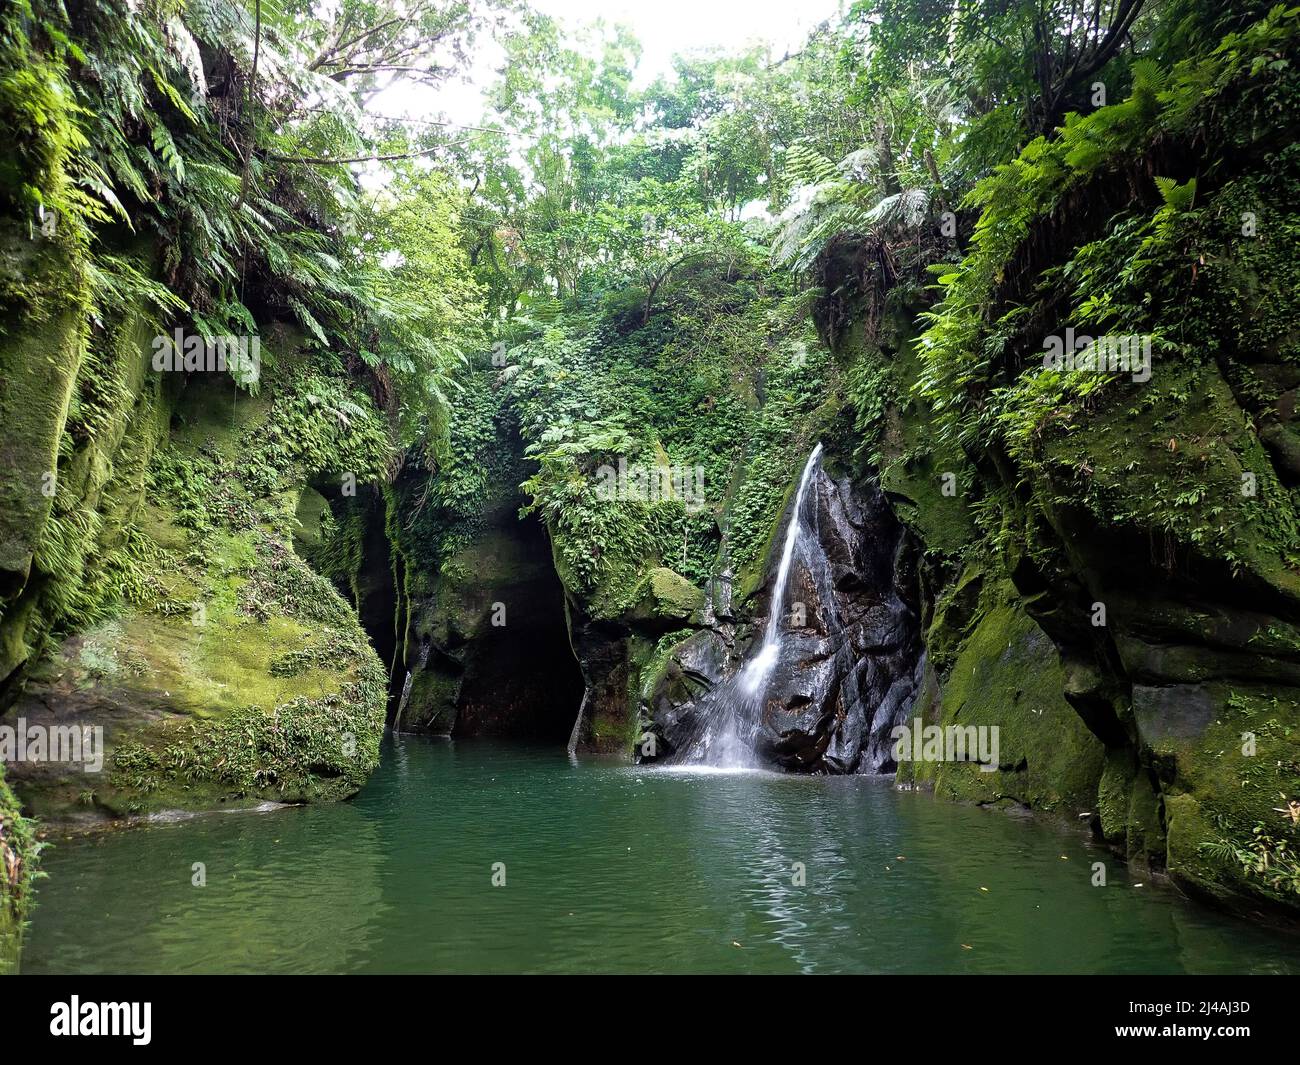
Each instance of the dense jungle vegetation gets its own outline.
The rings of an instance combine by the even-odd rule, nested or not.
[[[229,795],[335,799],[356,789],[376,760],[386,702],[414,661],[419,605],[473,581],[485,514],[502,501],[544,521],[571,613],[595,624],[638,618],[648,589],[659,605],[629,683],[651,684],[713,577],[734,574],[740,596],[755,592],[785,502],[813,443],[822,440],[847,474],[879,480],[917,540],[929,659],[939,681],[974,685],[962,655],[1039,625],[1060,652],[1044,685],[1073,721],[1062,765],[1007,795],[1048,809],[1079,797],[1121,851],[1155,854],[1193,880],[1275,902],[1300,894],[1296,666],[1276,667],[1267,691],[1200,668],[1228,725],[1189,764],[1138,732],[1132,707],[1168,662],[1134,666],[1124,634],[1106,642],[1079,620],[1102,594],[1088,582],[1111,529],[1153,584],[1199,582],[1266,616],[1245,648],[1215,636],[1213,654],[1293,655],[1300,646],[1300,436],[1289,427],[1300,370],[1295,300],[1299,8],[1249,0],[856,0],[788,55],[765,48],[678,56],[673,76],[637,85],[638,40],[618,25],[571,30],[519,0],[15,0],[0,13],[0,348],[0,684],[5,706],[76,636],[80,667],[120,684],[187,692],[187,677],[138,658],[202,600],[208,629],[264,643],[256,673],[205,657],[211,678],[247,689],[230,716],[116,744],[110,783],[25,812],[51,817],[80,804],[124,814]],[[261,339],[261,371],[186,383],[141,365],[151,337],[173,332]],[[1042,337],[1065,327],[1148,337],[1157,369],[1153,383],[1041,364]],[[0,781],[0,895],[12,925],[23,921],[37,868],[34,824]],[[620,461],[703,469],[704,500],[600,498],[595,473]],[[375,513],[392,552],[396,620],[372,652],[359,627]],[[492,45],[500,62],[472,124],[436,111],[438,95]],[[1280,739],[1274,766],[1220,758],[1244,726]],[[1213,610],[1179,621],[1159,620],[1199,641]],[[422,117],[387,118],[402,99],[431,101]],[[634,715],[606,732],[625,746],[643,729]],[[978,800],[979,777],[934,786]],[[336,729],[354,736],[361,758],[334,750]],[[224,756],[242,735],[258,737],[245,758]],[[1056,754],[1025,748],[1030,774]]]

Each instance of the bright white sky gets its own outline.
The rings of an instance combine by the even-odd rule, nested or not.
[[[571,28],[600,19],[611,25],[621,23],[630,27],[644,48],[636,79],[638,88],[649,84],[657,75],[670,73],[672,55],[716,47],[734,51],[753,41],[769,42],[776,57],[797,49],[813,26],[837,14],[845,0],[531,0],[535,8],[564,22]],[[441,109],[454,121],[474,125],[481,117],[480,92],[493,78],[500,61],[500,51],[486,42],[475,58],[468,83],[451,83],[432,95],[405,86],[379,95],[374,106],[393,116],[417,117]]]
[[[671,55],[714,46],[734,50],[753,40],[771,42],[777,55],[796,49],[814,26],[836,14],[841,4],[834,0],[638,0],[532,0],[536,8],[573,26],[601,18],[607,23],[629,25],[644,47],[637,83],[642,86],[671,69]]]

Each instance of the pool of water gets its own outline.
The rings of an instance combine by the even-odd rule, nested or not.
[[[1217,914],[1160,885],[1141,884],[1080,830],[896,791],[888,779],[662,770],[588,761],[573,764],[553,750],[403,738],[386,745],[383,763],[359,797],[347,804],[213,815],[57,843],[44,853],[42,881],[21,968],[24,973],[133,972],[941,972],[1300,973],[1300,941]],[[1092,887],[1092,863],[1107,862],[1108,886]],[[206,886],[194,886],[196,862],[206,867]]]

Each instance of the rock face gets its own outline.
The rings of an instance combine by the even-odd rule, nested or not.
[[[759,600],[768,599],[748,632],[740,636],[728,603],[706,628],[676,646],[647,703],[650,730],[656,734],[655,757],[692,760],[722,717],[742,706],[742,740],[762,762],[797,771],[840,773],[892,771],[890,731],[909,711],[916,693],[921,647],[907,539],[878,486],[833,478],[817,466],[799,514],[786,517],[800,522],[783,603],[771,602],[780,552],[772,550]],[[768,625],[780,625],[776,660],[760,689],[748,698],[738,674]]]
[[[948,762],[904,764],[898,777],[956,799],[1067,812],[1092,824],[1097,834],[1140,870],[1164,870],[1184,888],[1236,908],[1295,916],[1300,909],[1300,604],[1296,381],[1297,242],[1244,239],[1233,221],[1251,210],[1294,222],[1300,151],[1259,140],[1245,115],[1216,107],[1185,157],[1164,140],[1075,186],[1033,222],[997,273],[964,348],[978,351],[991,334],[983,323],[1020,323],[996,342],[1001,354],[964,385],[965,432],[944,431],[946,414],[914,388],[935,365],[917,344],[922,308],[900,292],[884,314],[868,309],[830,338],[842,362],[891,376],[899,386],[870,439],[892,504],[919,544],[926,667],[914,714],[930,725],[998,727],[1002,744],[996,773]],[[1072,320],[1080,294],[1048,279],[1070,271],[1106,242],[1105,267],[1093,276],[1093,289],[1126,276],[1135,261],[1163,282],[1159,291],[1144,292],[1123,331],[1162,337],[1175,327],[1194,343],[1156,348],[1150,380],[1118,376],[1079,407],[1062,400],[1029,417],[1046,341]],[[1198,253],[1213,270],[1184,269],[1186,251],[1177,241],[1138,248],[1113,237],[1164,209],[1148,178],[1153,170],[1188,180],[1192,158],[1220,160],[1200,175]],[[1035,427],[1026,437],[987,428],[1021,419]],[[1018,388],[1022,405],[996,405]],[[947,470],[957,491],[939,491]]]
[[[347,378],[307,370],[299,335],[268,322],[262,338],[282,363],[274,386],[256,396],[238,394],[225,375],[180,375],[153,370],[150,355],[159,326],[147,305],[126,303],[105,321],[103,337],[88,338],[83,327],[58,334],[72,359],[31,360],[27,342],[39,342],[46,303],[66,299],[57,289],[39,289],[37,305],[12,310],[8,339],[0,347],[0,376],[47,374],[24,385],[60,402],[14,407],[7,392],[0,424],[0,465],[8,491],[23,497],[27,509],[18,512],[0,497],[0,540],[12,521],[26,525],[20,552],[0,558],[0,719],[7,728],[98,732],[104,742],[91,772],[84,757],[28,756],[4,767],[26,814],[54,820],[92,820],[157,811],[278,800],[339,799],[356,792],[376,763],[383,724],[383,671],[348,605],[297,553],[295,509],[312,475],[336,475],[335,460],[361,471],[377,469],[388,445],[373,407],[344,426],[333,412],[353,398]],[[18,457],[30,449],[46,476],[30,478]],[[0,826],[11,852],[20,835],[12,820]]]
[[[111,582],[125,591],[110,611],[86,611],[70,634],[25,672],[3,723],[46,731],[89,728],[102,735],[101,764],[87,770],[87,758],[19,760],[7,772],[28,813],[44,820],[90,821],[168,809],[343,798],[357,791],[377,762],[384,703],[384,671],[347,602],[295,552],[290,531],[301,485],[300,467],[287,458],[273,464],[284,421],[294,419],[289,395],[244,397],[233,419],[233,386],[221,380],[198,379],[142,422],[129,419],[108,469],[117,463],[118,493],[80,498],[98,504],[98,550],[87,549],[82,587]],[[131,464],[140,434],[147,435],[147,472]],[[142,374],[145,347],[136,347],[130,365]],[[112,544],[126,545],[125,557],[110,552]]]

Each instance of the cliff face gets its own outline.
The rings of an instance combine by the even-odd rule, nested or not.
[[[958,798],[991,803],[1015,802],[1085,817],[1128,860],[1163,868],[1188,888],[1246,904],[1298,901],[1288,850],[1300,787],[1297,605],[1285,556],[1263,554],[1246,565],[1231,557],[1235,532],[1252,530],[1239,502],[1242,450],[1262,472],[1260,442],[1213,365],[1199,381],[1200,399],[1188,404],[1178,384],[1139,416],[1121,399],[1052,440],[1060,464],[1053,478],[1030,479],[1014,463],[990,461],[975,469],[964,498],[972,506],[994,498],[1007,508],[998,518],[995,547],[973,528],[955,552],[943,538],[950,502],[901,457],[885,469],[885,481],[925,551],[927,669],[915,713],[928,724],[999,727],[1002,753],[996,774],[958,763],[903,763],[898,776]],[[1121,468],[1159,469],[1148,490],[1189,499],[1221,532],[1196,545],[1142,523],[1097,513],[1089,504],[1106,478],[1133,488]],[[900,443],[924,446],[923,429],[900,421]],[[1271,487],[1285,499],[1280,476]]]
[[[388,437],[376,412],[344,422],[335,416],[351,389],[345,378],[314,365],[295,335],[270,325],[263,331],[268,370],[257,397],[237,392],[226,374],[177,374],[153,368],[154,337],[161,329],[144,300],[91,316],[77,293],[82,263],[76,253],[10,228],[1,255],[4,326],[0,349],[0,552],[0,723],[6,730],[6,783],[0,780],[0,954],[12,949],[27,905],[36,857],[31,823],[20,816],[12,785],[29,816],[82,821],[168,809],[344,797],[357,789],[376,762],[383,721],[384,673],[347,603],[294,552],[298,505],[311,478],[353,472],[363,482],[382,460]],[[51,737],[75,734],[86,742],[54,753]]]
[[[1185,888],[1241,907],[1294,909],[1300,900],[1295,828],[1300,816],[1300,560],[1296,505],[1297,269],[1295,188],[1300,187],[1300,152],[1240,118],[1267,100],[1295,97],[1293,76],[1223,89],[1217,110],[1183,112],[1148,143],[1085,172],[1062,165],[1059,199],[1025,221],[1000,221],[991,209],[959,275],[951,305],[980,290],[968,311],[941,308],[918,348],[925,303],[915,290],[894,290],[884,317],[861,313],[832,331],[839,358],[885,382],[888,401],[868,434],[892,506],[920,544],[927,668],[915,712],[929,724],[999,726],[1001,763],[994,774],[954,762],[904,763],[898,776],[957,798],[1061,810],[1082,817],[1129,860],[1166,871]],[[1149,373],[1051,372],[1043,358],[1067,329],[1124,334],[1152,343]],[[930,357],[938,349],[951,367],[958,329],[969,358],[960,379]],[[1179,200],[1151,179],[1153,173],[1195,192]],[[1111,310],[1107,328],[1088,324],[1100,300]]]
[[[91,771],[56,760],[16,761],[8,772],[30,812],[43,819],[80,819],[265,800],[295,801],[343,797],[355,791],[376,763],[384,702],[384,672],[348,604],[296,554],[292,541],[302,484],[296,435],[311,426],[333,432],[304,409],[312,407],[287,379],[257,398],[239,397],[230,382],[191,377],[182,389],[155,384],[147,344],[123,341],[119,353],[135,374],[135,386],[156,389],[141,421],[139,391],[125,389],[124,443],[97,456],[110,489],[101,499],[82,492],[58,503],[99,533],[89,546],[73,538],[82,526],[59,528],[58,551],[84,553],[78,595],[99,589],[105,599],[87,602],[85,613],[56,613],[46,599],[47,653],[26,666],[4,721],[29,729],[102,728],[103,768]],[[271,330],[268,340],[292,363],[293,338]]]

